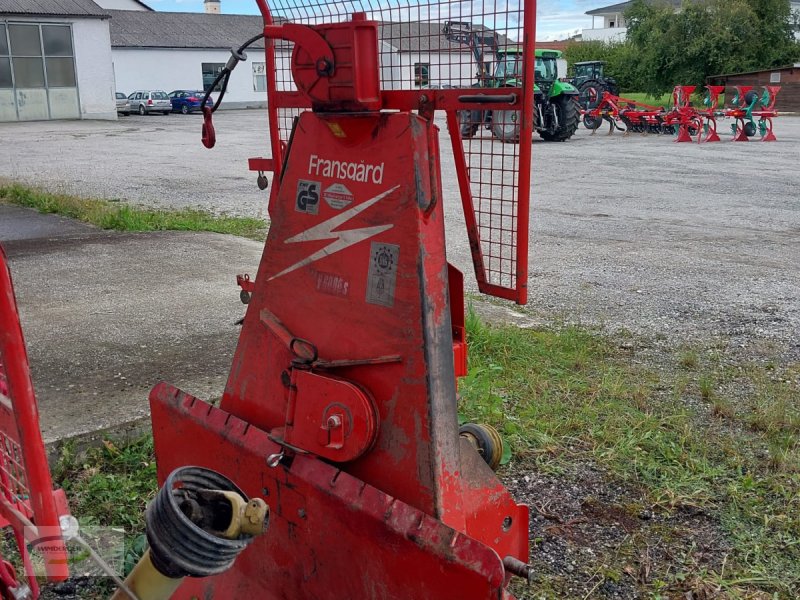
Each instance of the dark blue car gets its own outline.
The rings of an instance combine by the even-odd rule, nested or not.
[[[180,112],[183,114],[188,114],[196,110],[200,110],[203,97],[206,92],[195,90],[175,90],[169,94],[173,112]],[[210,107],[213,106],[213,100],[210,96],[206,105]]]

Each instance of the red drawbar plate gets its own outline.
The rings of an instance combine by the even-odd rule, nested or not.
[[[320,600],[395,598],[426,600],[448,598],[463,600],[511,599],[504,591],[505,574],[499,555],[485,545],[312,456],[296,455],[288,466],[267,467],[267,457],[281,450],[264,432],[167,384],[158,384],[150,396],[155,441],[160,481],[177,466],[193,464],[217,470],[238,483],[247,495],[263,497],[271,507],[269,530],[240,555],[233,568],[220,576],[196,580],[188,579],[174,595],[173,599],[210,598],[217,600],[250,598],[262,600],[312,598]],[[518,518],[527,517],[527,509],[520,507]],[[193,440],[190,446],[180,440]]]

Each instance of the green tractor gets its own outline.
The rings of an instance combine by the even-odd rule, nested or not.
[[[560,51],[548,50],[535,50],[534,112],[534,129],[545,141],[564,141],[575,135],[579,122],[578,90],[570,84],[558,80],[557,60],[563,55]],[[469,46],[478,66],[477,81],[472,87],[491,87],[518,86],[523,72],[522,49],[516,46],[500,49],[496,32],[484,29],[476,30],[470,23],[447,21],[442,32],[449,41]],[[461,112],[460,117],[462,138],[473,138],[482,126],[490,129],[495,137],[504,142],[517,142],[519,138],[519,112],[511,110],[471,110]],[[494,58],[494,70],[490,75],[489,65]]]
[[[615,79],[605,74],[605,61],[584,61],[573,64],[573,76],[569,79],[570,83],[578,89],[580,94],[580,103],[583,108],[588,109],[595,108],[601,101],[604,93],[608,92],[615,96],[619,95],[619,87]]]

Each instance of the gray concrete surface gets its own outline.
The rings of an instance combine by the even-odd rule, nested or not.
[[[261,254],[262,244],[230,236],[176,232],[130,234],[100,231],[90,227],[65,228],[53,233],[53,226],[64,226],[58,218],[0,204],[0,237],[9,257],[40,408],[42,431],[47,442],[122,424],[130,424],[147,415],[148,390],[159,380],[167,380],[205,399],[218,398],[223,390],[239,329],[234,323],[244,312],[235,283],[236,272],[254,272]],[[24,227],[29,235],[21,236]]]
[[[583,128],[569,143],[551,144],[538,141],[534,145],[529,311],[535,315],[625,328],[679,342],[716,336],[743,346],[767,338],[791,352],[800,353],[796,336],[800,319],[800,117],[780,117],[776,122],[777,144],[675,144],[665,136],[591,136]],[[11,123],[0,129],[0,176],[89,196],[111,197],[160,207],[199,206],[219,212],[265,216],[265,195],[257,190],[253,174],[247,171],[247,157],[268,154],[266,117],[264,111],[229,111],[216,114],[218,146],[209,152],[199,144],[201,117],[178,115],[122,118],[119,122]],[[443,171],[450,260],[469,272],[471,266],[446,132],[442,130]]]

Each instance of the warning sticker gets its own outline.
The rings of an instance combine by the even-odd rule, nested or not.
[[[368,303],[391,307],[394,303],[397,271],[399,258],[399,246],[377,242],[373,242],[371,245],[369,270],[366,299]]]
[[[296,211],[316,215],[319,211],[319,204],[321,184],[319,182],[303,180],[298,180],[296,203]]]
[[[323,198],[330,207],[337,210],[341,210],[353,202],[354,197],[351,191],[343,184],[336,183],[330,186],[323,191]]]

